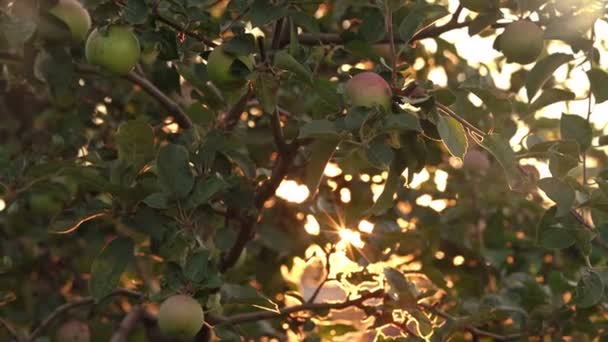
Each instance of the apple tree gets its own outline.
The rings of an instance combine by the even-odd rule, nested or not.
[[[608,6],[600,0],[0,0],[0,341],[343,341],[476,341],[511,340],[600,341],[608,335],[608,176],[604,129],[608,82]]]

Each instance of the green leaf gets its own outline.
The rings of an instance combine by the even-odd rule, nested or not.
[[[255,88],[254,88],[256,96],[263,108],[264,112],[269,113],[273,113],[276,109],[278,97],[278,93],[279,85],[276,79],[272,75],[265,73],[259,73],[255,83]]]
[[[541,179],[538,182],[539,187],[547,194],[547,196],[557,203],[557,211],[556,215],[561,216],[568,214],[574,203],[575,197],[575,193],[571,186],[567,183],[559,179],[550,177]]]
[[[581,37],[585,32],[589,31],[597,19],[602,16],[601,11],[584,11],[575,15],[567,14],[569,15],[559,17],[548,24],[544,32],[544,39],[550,40],[555,39],[572,40]]]
[[[149,10],[145,1],[146,0],[127,0],[125,5],[123,8],[124,17],[127,22],[133,25],[143,24],[147,19],[148,14]]]
[[[451,117],[440,115],[437,128],[444,144],[450,153],[454,156],[463,159],[468,147],[468,142],[465,129],[460,122]]]
[[[370,8],[369,10],[363,12],[361,16],[361,20],[363,21],[359,27],[358,32],[361,37],[368,43],[376,42],[382,40],[385,36],[385,22],[383,13],[378,9],[374,8]]]
[[[473,36],[481,32],[486,28],[495,23],[502,17],[501,12],[494,9],[492,12],[488,13],[481,14],[471,21],[468,30],[469,36]]]
[[[312,73],[309,68],[303,65],[286,51],[282,50],[277,52],[274,58],[274,65],[275,67],[289,71],[293,73],[303,80],[311,83],[312,77]]]
[[[393,197],[397,191],[402,185],[401,175],[407,166],[407,161],[400,156],[396,156],[393,159],[383,191],[372,207],[365,211],[364,215],[380,215],[393,206],[394,201]]]
[[[602,279],[598,273],[590,270],[580,278],[575,289],[573,300],[577,307],[584,308],[592,307],[597,304],[602,300],[604,289],[604,285]]]
[[[204,180],[197,180],[196,184],[193,189],[192,193],[188,196],[187,200],[184,206],[185,209],[195,208],[201,205],[206,204],[216,195],[220,192],[228,188],[228,184],[223,180],[216,177],[210,177]]]
[[[294,11],[290,11],[290,17],[296,25],[314,34],[320,34],[320,26],[316,18],[305,12],[293,10]]]
[[[120,237],[111,241],[108,245],[104,247],[100,254],[96,257],[92,265],[91,272],[91,277],[89,283],[89,290],[93,298],[100,299],[109,294],[119,285],[120,278],[126,267],[134,259],[134,243],[132,239],[124,237]]]
[[[422,132],[422,130],[419,119],[415,115],[408,112],[404,112],[397,114],[391,114],[386,117],[383,125],[386,131],[404,131],[411,130],[415,131]]]
[[[513,190],[520,190],[525,187],[526,183],[527,183],[519,167],[519,164],[512,149],[511,148],[508,141],[498,134],[487,134],[483,139],[480,145],[492,154],[503,168],[509,187]]]
[[[166,192],[180,198],[187,196],[194,184],[194,177],[190,169],[189,162],[189,154],[184,146],[172,144],[167,144],[160,149],[157,159],[157,168],[158,178],[161,185]]]
[[[575,234],[576,228],[567,221],[565,225],[556,217],[557,209],[555,205],[545,212],[538,225],[537,226],[537,243],[545,248],[552,249],[563,249],[571,246],[575,244],[576,240]]]
[[[551,54],[537,62],[527,75],[525,86],[529,103],[545,83],[561,65],[570,61],[574,58],[572,55],[560,53],[554,53],[556,54]]]
[[[338,136],[338,129],[335,123],[325,119],[320,120],[315,120],[304,125],[300,129],[299,134],[299,138],[303,139],[310,138],[314,138],[328,140],[335,140]]]
[[[321,181],[325,167],[335,151],[340,141],[341,140],[336,139],[334,140],[327,140],[321,141],[321,140],[313,142],[311,146],[310,158],[306,164],[305,173],[305,179],[304,183],[307,187],[310,193],[310,197],[314,196],[317,191]]]
[[[430,24],[435,21],[450,14],[445,6],[423,3],[415,6],[402,21],[399,26],[398,31],[400,37],[404,42],[408,42],[420,28]]]
[[[560,132],[562,140],[571,140],[575,141],[579,144],[581,151],[585,150],[591,145],[592,137],[592,129],[590,123],[584,118],[580,116],[576,115],[562,114],[560,122]]]
[[[380,140],[376,140],[370,144],[370,145],[366,150],[366,157],[370,164],[379,169],[384,170],[388,170],[395,156],[393,149],[387,145],[384,141]]]
[[[414,284],[409,281],[401,272],[393,268],[384,268],[384,275],[389,287],[388,293],[402,305],[407,309],[416,308],[417,304],[417,299],[419,294]]]
[[[201,250],[190,256],[189,256],[184,268],[183,273],[188,279],[194,282],[200,283],[207,277],[208,273],[208,265],[210,254],[209,250]]]
[[[544,107],[558,102],[574,100],[576,95],[571,91],[555,88],[550,88],[542,91],[542,92],[529,107],[528,112],[533,113],[538,110]]]
[[[36,30],[36,23],[32,20],[21,18],[16,16],[6,15],[3,11],[0,14],[0,34],[8,43],[9,47],[16,48],[20,48],[24,43],[30,39]]]
[[[549,168],[552,175],[560,178],[566,176],[571,170],[579,165],[579,159],[580,151],[579,144],[573,140],[566,140],[553,145],[549,149]]]
[[[255,27],[261,27],[272,22],[277,20],[287,15],[288,11],[287,2],[279,6],[274,6],[270,5],[268,1],[264,0],[255,0],[251,7],[250,17],[252,25]]]
[[[156,192],[158,193],[153,193],[144,198],[143,202],[148,206],[152,208],[159,209],[165,209],[169,208],[169,204],[170,200],[168,195],[166,193],[162,192]]]
[[[608,100],[608,75],[605,71],[598,68],[593,68],[586,72],[590,83],[591,92],[595,98],[596,104],[598,104]]]
[[[155,149],[154,144],[154,132],[152,127],[146,123],[140,120],[133,120],[122,124],[118,129],[115,135],[115,138],[118,151],[118,158],[126,163],[135,167],[135,169],[139,169],[145,164],[154,158]]]

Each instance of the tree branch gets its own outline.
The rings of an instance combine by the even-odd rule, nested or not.
[[[479,329],[471,325],[465,325],[464,329],[470,332],[475,335],[489,337],[499,341],[505,341],[519,339],[525,336],[522,334],[517,334],[503,335]],[[425,303],[418,303],[419,307],[427,311],[445,319],[449,321],[458,321],[458,318],[453,316],[446,312],[436,307],[436,306]]]
[[[124,317],[115,333],[112,336],[110,342],[127,342],[130,333],[143,316],[144,312],[144,308],[139,305],[135,307]]]
[[[6,320],[1,317],[0,318],[0,327],[2,327],[6,330],[13,340],[14,341],[18,341],[18,335],[14,327]]]
[[[190,119],[180,106],[159,89],[151,82],[143,76],[142,76],[132,71],[123,77],[135,84],[139,85],[145,92],[154,98],[170,112],[174,116],[175,120],[182,128],[187,129],[192,128],[192,123]],[[78,72],[86,74],[99,74],[99,68],[88,64],[76,64],[75,67]],[[0,53],[0,60],[7,62],[11,62],[18,63],[24,59],[21,56],[9,53]]]
[[[154,98],[168,110],[180,126],[185,129],[189,129],[193,126],[192,122],[188,116],[179,105],[165,94],[146,78],[134,72],[130,72],[124,77],[133,83],[138,85],[148,94]]]
[[[277,311],[259,311],[239,314],[229,317],[211,316],[208,320],[209,323],[219,325],[236,325],[254,321],[280,318],[297,312],[306,311],[316,311],[334,309],[338,310],[347,308],[353,306],[360,306],[367,300],[373,298],[382,298],[385,294],[384,290],[380,289],[370,292],[364,293],[358,298],[342,302],[326,303],[307,303],[283,308]]]
[[[245,109],[250,98],[252,97],[253,93],[252,87],[248,85],[247,90],[219,121],[216,126],[223,129],[227,131],[231,131],[235,127],[239,120],[241,115]]]
[[[431,38],[435,38],[446,32],[456,29],[468,27],[472,24],[473,20],[467,20],[462,22],[454,22],[440,26],[429,26],[417,32],[407,43],[412,43],[424,39]],[[307,45],[330,44],[341,45],[346,42],[339,34],[331,33],[322,33],[318,34],[304,33],[298,36],[298,41],[302,44]],[[490,26],[494,28],[500,28],[504,27],[509,23],[495,23]],[[391,38],[387,35],[384,39],[377,43],[389,43]],[[406,43],[399,37],[395,35],[395,39],[401,43]],[[286,41],[282,41],[282,45],[286,44]]]
[[[69,303],[66,303],[58,307],[45,318],[40,324],[28,337],[25,341],[33,342],[49,327],[54,320],[66,313],[72,309],[82,306],[92,305],[98,302],[94,297],[85,297]],[[117,296],[124,296],[140,298],[145,296],[141,293],[127,289],[118,289],[101,299],[100,301]]]
[[[195,39],[202,42],[208,46],[216,48],[217,44],[202,35],[192,31],[187,30],[187,28],[183,27],[179,24],[161,15],[155,10],[155,18],[159,21],[171,27],[177,31],[182,33]]]

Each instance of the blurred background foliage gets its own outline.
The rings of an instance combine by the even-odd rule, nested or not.
[[[111,23],[131,26],[141,46],[140,62],[128,75],[116,75],[86,62],[84,43],[66,39],[67,25],[48,11],[59,2],[52,0],[1,0],[0,7],[0,294],[1,340],[50,341],[61,324],[73,319],[88,323],[92,341],[109,341],[127,314],[140,306],[146,310],[130,332],[128,341],[169,341],[157,331],[155,319],[159,301],[175,293],[189,293],[203,305],[208,323],[194,340],[416,341],[541,340],[600,341],[606,335],[608,207],[605,138],[608,68],[606,4],[599,0],[310,1],[306,0],[82,0],[96,27],[103,30]],[[543,29],[544,47],[533,65],[507,62],[496,39],[510,22],[530,20]],[[363,69],[382,75],[393,88],[392,109],[355,107],[344,99],[344,83]],[[227,68],[235,81],[227,86],[211,81],[207,63],[211,51],[219,46],[233,58]],[[83,302],[54,317],[61,304]],[[300,305],[303,309],[288,313],[276,309]],[[247,319],[250,312],[276,313]]]

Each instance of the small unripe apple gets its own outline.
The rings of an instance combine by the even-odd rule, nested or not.
[[[87,40],[85,50],[86,58],[89,63],[101,66],[113,73],[120,75],[126,74],[133,69],[140,57],[140,43],[130,27],[119,25],[112,25],[103,33],[96,29],[90,34]]]
[[[198,301],[191,297],[186,295],[175,295],[166,299],[160,306],[158,317],[158,324],[162,333],[170,337],[185,338],[191,338],[196,335],[203,325],[204,321],[204,314],[201,306]]]
[[[56,337],[56,342],[88,342],[91,340],[91,336],[89,327],[87,324],[77,320],[71,320],[61,325],[62,326],[57,330]]]
[[[73,42],[79,42],[84,41],[91,27],[91,18],[88,12],[78,0],[59,0],[57,4],[50,8],[48,12],[66,24],[70,30]]]
[[[56,214],[62,210],[63,206],[62,202],[54,196],[44,193],[34,193],[29,196],[29,206],[32,211],[37,214],[44,215],[52,215]]]
[[[245,65],[247,69],[252,70],[253,68],[253,63],[252,56],[236,56],[226,53],[221,46],[213,50],[208,57],[207,64],[208,77],[215,85],[221,88],[225,88],[239,86],[244,83],[244,79],[239,77],[230,72],[233,64],[237,59]]]
[[[391,111],[392,96],[392,92],[388,83],[379,75],[373,72],[363,72],[356,75],[347,82],[345,88],[345,95],[348,102],[351,106],[372,107],[378,105],[382,107],[387,111]]]
[[[544,48],[543,31],[539,26],[532,22],[525,20],[521,20],[512,23],[507,26],[502,34],[499,38],[498,45],[500,49],[506,57],[508,62],[513,62],[521,64],[528,64],[536,61]]]

